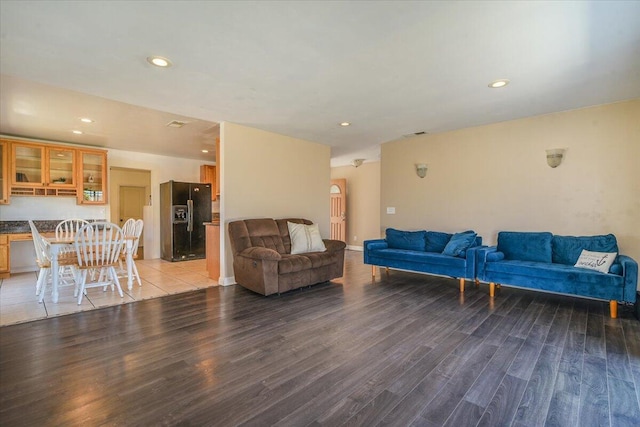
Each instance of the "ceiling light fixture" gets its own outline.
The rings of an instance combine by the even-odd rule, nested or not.
[[[79,130],[73,130],[72,133],[79,135],[83,134],[83,132]]]
[[[340,126],[346,127],[351,125],[351,123],[349,122],[342,122],[341,121]]]
[[[81,120],[80,121],[84,123],[92,123],[95,121],[89,118],[84,117],[79,119]]]
[[[172,64],[170,60],[164,57],[158,56],[149,56],[151,57],[147,57],[147,61],[151,64],[158,67],[170,67]]]
[[[488,85],[491,88],[499,88],[504,87],[510,83],[510,80],[506,79],[499,79],[492,82]]]
[[[202,153],[208,153],[209,151],[205,149],[201,150]]]

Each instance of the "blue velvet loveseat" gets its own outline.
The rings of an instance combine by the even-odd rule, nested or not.
[[[476,257],[475,252],[482,245],[482,238],[472,231],[454,234],[432,231],[404,231],[388,228],[385,239],[368,240],[364,242],[364,263],[372,266],[372,275],[375,279],[375,272],[376,266],[452,277],[460,279],[460,292],[464,292],[465,279],[475,280]]]
[[[483,248],[478,250],[477,279],[490,284],[490,297],[494,296],[496,286],[507,285],[610,301],[610,317],[617,318],[617,302],[635,303],[638,274],[638,263],[628,256],[620,255],[615,235],[587,236],[579,237],[554,235],[547,232],[510,232],[504,231],[498,233],[497,246]]]

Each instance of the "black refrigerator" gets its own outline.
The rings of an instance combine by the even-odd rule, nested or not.
[[[160,184],[160,195],[161,227],[160,231],[161,245],[161,258],[168,261],[184,261],[205,258],[205,238],[206,232],[204,223],[211,222],[211,184],[168,181]]]

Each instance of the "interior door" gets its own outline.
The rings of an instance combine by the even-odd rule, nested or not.
[[[331,180],[330,195],[330,207],[331,211],[330,216],[330,239],[337,240],[346,241],[346,229],[347,225],[346,218],[346,179],[337,179]]]
[[[143,219],[143,208],[145,204],[145,187],[133,186],[120,186],[119,195],[119,226],[122,227],[125,221],[130,218],[139,219]],[[143,259],[143,251],[144,241],[143,237],[144,231],[143,227],[143,233],[140,238],[138,250],[138,254],[139,258]]]

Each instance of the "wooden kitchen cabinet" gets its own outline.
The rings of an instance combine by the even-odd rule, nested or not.
[[[82,149],[78,151],[78,173],[77,177],[79,185],[79,190],[77,196],[77,203],[84,205],[98,205],[107,203],[107,155],[106,151],[100,150],[86,150]]]
[[[27,196],[76,196],[77,191],[76,178],[76,152],[74,148],[16,141],[5,141],[5,143],[10,142],[11,152],[10,193],[14,195]]]
[[[213,201],[217,200],[216,187],[217,183],[216,166],[208,165],[201,165],[200,170],[200,183],[207,183],[211,184],[211,200]]]
[[[9,277],[9,251],[10,249],[8,235],[0,235],[0,278],[4,278]]]
[[[0,204],[9,204],[9,171],[8,167],[9,149],[9,142],[7,141],[0,140]]]

